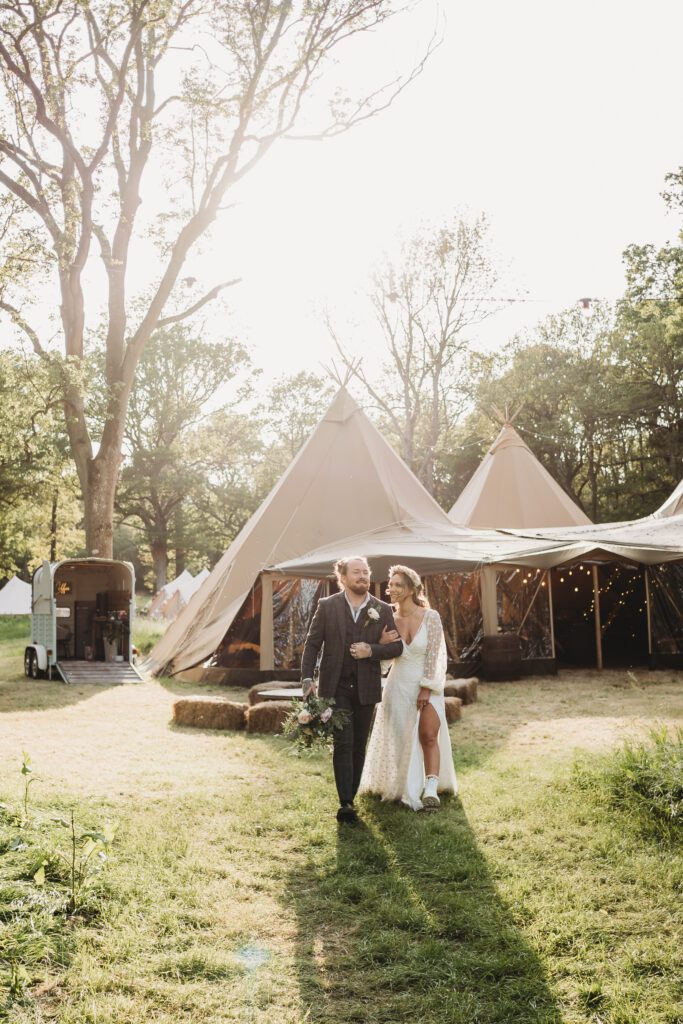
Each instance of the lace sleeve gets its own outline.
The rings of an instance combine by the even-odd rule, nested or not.
[[[442,694],[444,689],[447,664],[447,658],[445,640],[440,616],[437,611],[430,609],[426,611],[427,619],[427,645],[425,653],[425,660],[423,674],[420,685],[429,689],[435,693]]]

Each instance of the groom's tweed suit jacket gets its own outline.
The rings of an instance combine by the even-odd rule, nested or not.
[[[327,598],[321,599],[310,626],[303,651],[301,670],[302,680],[313,677],[318,654],[322,646],[318,685],[319,696],[330,698],[334,697],[344,667],[347,636],[347,603],[344,591]],[[361,704],[376,704],[382,699],[380,661],[394,659],[403,653],[403,643],[400,639],[387,644],[380,644],[379,639],[385,625],[391,630],[396,629],[390,605],[372,597],[360,613],[356,634],[361,642],[368,643],[372,649],[371,657],[354,661],[358,686],[358,699]],[[380,615],[376,622],[368,616],[368,608],[375,608]]]

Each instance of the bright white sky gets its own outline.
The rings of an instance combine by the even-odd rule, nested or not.
[[[628,243],[674,239],[678,229],[660,197],[665,174],[683,164],[683,77],[680,72],[683,5],[677,0],[520,0],[450,0],[445,5],[444,41],[418,80],[386,112],[349,135],[323,143],[282,143],[250,178],[199,266],[206,283],[240,274],[244,281],[227,296],[240,334],[252,344],[254,361],[269,377],[327,363],[334,352],[319,310],[328,304],[339,323],[356,323],[343,331],[350,350],[361,353],[374,333],[361,297],[372,266],[396,250],[398,233],[409,234],[427,219],[439,223],[459,210],[487,213],[496,252],[510,268],[509,286],[501,286],[501,297],[526,294],[529,300],[509,307],[480,328],[473,341],[487,347],[505,343],[515,331],[576,302],[580,296],[615,299],[623,289],[621,254]],[[436,7],[427,0],[402,24],[347,54],[339,75],[352,85],[361,79],[366,61],[386,61],[388,78],[418,58],[437,21]]]

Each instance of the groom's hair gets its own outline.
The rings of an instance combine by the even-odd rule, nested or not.
[[[333,567],[337,583],[340,590],[343,588],[341,577],[347,575],[348,566],[351,561],[358,560],[364,561],[369,569],[369,564],[365,556],[357,555],[353,555],[336,561]]]

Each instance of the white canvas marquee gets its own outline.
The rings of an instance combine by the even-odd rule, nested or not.
[[[151,652],[148,666],[152,672],[174,674],[210,663],[259,579],[263,608],[270,612],[262,617],[260,643],[261,668],[272,668],[272,597],[273,577],[328,578],[332,563],[340,556],[361,553],[369,558],[380,580],[392,562],[407,562],[425,575],[482,568],[481,594],[485,633],[497,632],[495,565],[507,564],[546,569],[598,548],[647,563],[683,558],[683,535],[677,517],[660,512],[636,523],[593,526],[573,503],[556,528],[474,529],[456,525],[432,498],[342,386],[322,420],[279,481]],[[510,447],[528,468],[529,462],[515,442]],[[553,489],[567,498],[551,478]]]
[[[0,591],[0,615],[22,615],[31,613],[31,585],[13,575]]]

